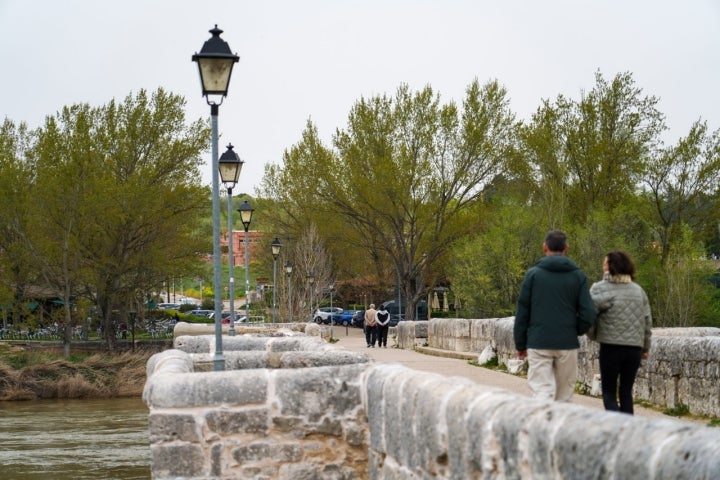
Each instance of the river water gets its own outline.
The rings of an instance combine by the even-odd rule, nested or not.
[[[148,429],[148,407],[138,398],[120,399],[31,401],[23,402],[0,402],[0,480],[146,480],[150,478],[150,455]]]

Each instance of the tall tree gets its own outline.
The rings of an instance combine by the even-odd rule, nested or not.
[[[208,190],[199,185],[199,155],[208,146],[209,130],[201,120],[186,126],[183,99],[160,89],[151,95],[142,90],[135,96],[129,95],[120,103],[113,102],[98,108],[79,105],[66,108],[38,131],[37,165],[40,200],[46,212],[58,216],[34,241],[38,252],[46,252],[48,276],[69,291],[91,295],[101,311],[107,347],[115,348],[115,324],[127,319],[127,308],[166,279],[181,271],[184,265],[197,260],[199,253],[207,250],[207,240],[197,228],[208,209]],[[53,178],[64,184],[53,188]],[[56,243],[56,248],[43,247]]]
[[[710,225],[711,238],[717,238],[714,227],[720,223],[720,130],[709,132],[706,122],[696,121],[686,136],[680,139],[677,144],[662,151],[648,165],[647,173],[642,180],[649,190],[647,197],[650,208],[650,216],[656,228],[661,250],[662,264],[666,262],[673,243],[682,240],[683,230],[680,225],[686,224],[695,232],[707,231],[706,225]]]
[[[0,303],[2,307],[2,321],[7,322],[10,311],[12,315],[11,319],[15,327],[19,325],[25,300],[25,290],[35,282],[35,270],[32,266],[32,258],[27,248],[25,239],[28,228],[27,212],[30,208],[30,195],[31,191],[28,187],[32,181],[32,172],[25,160],[25,153],[31,143],[32,137],[25,124],[18,125],[6,118],[0,125]]]
[[[99,176],[98,152],[92,138],[92,132],[98,113],[87,105],[75,105],[65,108],[54,117],[48,117],[43,128],[37,130],[37,140],[30,156],[36,175],[34,186],[35,208],[29,210],[33,226],[42,226],[41,232],[34,229],[27,239],[27,247],[38,262],[37,268],[42,277],[42,284],[49,286],[62,298],[64,315],[59,324],[62,328],[65,355],[69,357],[73,326],[77,323],[77,318],[73,318],[73,304],[79,297],[84,286],[83,270],[85,265],[80,242],[83,232],[87,231],[92,220],[87,214],[87,191],[91,188],[93,179]]]
[[[368,264],[374,265],[377,279],[390,286],[395,278],[408,304],[407,316],[413,319],[415,303],[426,294],[426,285],[420,284],[421,272],[435,271],[432,266],[442,263],[453,242],[469,234],[475,228],[484,184],[504,169],[506,155],[514,139],[515,123],[505,89],[494,81],[481,86],[477,80],[469,84],[461,110],[453,103],[442,105],[438,96],[429,86],[414,93],[405,84],[398,89],[394,97],[382,96],[359,100],[350,112],[346,130],[336,130],[333,141],[334,150],[323,145],[314,126],[308,124],[301,141],[285,154],[283,168],[274,168],[267,172],[263,193],[283,205],[287,219],[300,218],[299,213],[311,211],[319,216],[335,216],[356,233],[341,238],[345,245],[350,244]]]
[[[548,216],[548,224],[559,229],[568,221],[582,224],[593,209],[598,208],[610,211],[634,194],[646,168],[646,162],[658,147],[660,133],[666,128],[663,115],[657,108],[658,98],[651,96],[643,96],[642,89],[638,88],[629,73],[618,74],[609,82],[597,71],[595,87],[577,101],[561,96],[553,103],[545,101],[534,115],[531,122],[521,130],[522,151],[530,165],[528,181],[535,185],[534,200]]]

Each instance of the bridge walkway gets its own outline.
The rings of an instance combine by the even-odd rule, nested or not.
[[[340,339],[335,345],[352,351],[365,352],[378,363],[396,362],[413,369],[431,372],[447,376],[456,376],[468,378],[480,384],[498,387],[525,396],[530,396],[526,378],[469,364],[469,361],[477,359],[477,353],[463,352],[455,352],[419,346],[415,350],[392,348],[393,340],[389,335],[387,348],[367,348],[363,331],[358,328],[339,326],[333,326],[333,337]],[[635,415],[645,417],[673,419],[706,425],[708,420],[694,418],[689,416],[681,417],[672,417],[665,415],[662,411],[635,405]],[[603,409],[602,398],[576,394],[573,398],[573,403],[592,408]]]

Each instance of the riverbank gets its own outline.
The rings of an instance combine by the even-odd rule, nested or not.
[[[0,401],[36,400],[43,399],[79,399],[129,397],[137,397],[141,396],[146,376],[146,365],[149,358],[158,351],[157,345],[146,348],[139,347],[134,351],[125,351],[115,354],[100,351],[78,350],[72,352],[69,358],[63,358],[62,349],[34,345],[30,347],[7,344],[0,344]]]

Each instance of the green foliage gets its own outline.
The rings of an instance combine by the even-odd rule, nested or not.
[[[597,208],[590,211],[586,222],[581,225],[573,225],[567,232],[569,237],[570,249],[569,254],[573,259],[585,272],[591,282],[601,280],[603,259],[608,252],[615,250],[624,250],[637,261],[643,261],[645,254],[641,246],[651,241],[652,236],[645,224],[631,205],[621,205],[612,210]]]
[[[281,221],[298,218],[303,221],[281,226],[288,230],[288,236],[298,238],[303,227],[309,223],[317,225],[321,236],[328,240],[329,251],[352,249],[353,255],[332,256],[335,263],[356,267],[361,275],[374,275],[382,289],[389,290],[396,276],[412,313],[415,302],[424,297],[426,280],[439,275],[453,243],[474,231],[481,206],[481,187],[505,169],[506,154],[514,138],[515,122],[505,90],[496,81],[481,85],[476,80],[468,86],[461,110],[453,103],[441,104],[439,97],[429,86],[415,93],[403,84],[392,98],[385,95],[359,100],[351,109],[346,128],[335,133],[332,150],[320,141],[316,127],[308,123],[300,142],[286,152],[282,168],[269,168],[263,183],[263,194],[275,200]],[[341,232],[337,227],[338,223],[345,225]],[[318,282],[319,290],[328,284]]]
[[[689,226],[697,239],[708,245],[713,245],[716,253],[720,238],[718,227],[720,223],[720,205],[718,201],[718,185],[720,185],[720,130],[710,133],[705,122],[699,121],[693,124],[687,136],[681,139],[674,145],[657,153],[647,165],[646,173],[643,179],[647,189],[648,215],[656,229],[663,263],[667,260],[673,244],[683,242],[684,231],[683,225]]]
[[[113,310],[136,308],[137,302],[169,277],[178,277],[197,262],[197,252],[209,251],[209,240],[197,230],[207,214],[207,190],[199,185],[199,155],[207,147],[209,129],[200,121],[186,126],[184,116],[184,100],[161,89],[151,95],[142,90],[136,95],[99,107],[82,104],[65,107],[34,133],[35,142],[30,154],[37,173],[33,181],[35,208],[30,210],[28,230],[29,248],[38,260],[35,266],[47,284],[64,293],[68,308],[67,321],[72,322],[68,296],[79,296],[91,291],[102,314],[109,346],[113,347],[112,314]]]
[[[693,238],[692,230],[686,225],[681,225],[682,233],[679,242],[670,249],[666,262],[662,264],[658,258],[654,263],[646,265],[651,276],[644,276],[643,280],[651,300],[654,326],[675,327],[706,326],[717,323],[716,313],[718,308],[717,297],[717,290],[708,280],[714,270],[714,263],[704,258],[704,249]]]
[[[252,199],[258,214],[253,227],[283,238],[283,256],[295,265],[292,277],[278,276],[278,304],[298,318],[325,299],[331,282],[343,304],[388,297],[397,282],[411,307],[434,285],[451,286],[461,312],[435,313],[450,316],[510,316],[524,271],[540,257],[542,240],[548,229],[561,228],[570,236],[570,255],[593,281],[600,278],[603,255],[618,248],[631,254],[638,268],[638,281],[649,294],[656,326],[720,325],[720,292],[707,279],[719,267],[706,260],[708,252],[720,254],[720,134],[699,120],[674,144],[665,148],[660,134],[666,127],[656,97],[645,95],[628,72],[607,79],[597,71],[594,84],[576,99],[560,94],[553,100],[543,100],[529,122],[518,123],[509,107],[509,93],[497,82],[470,82],[461,103],[446,102],[429,86],[415,92],[402,84],[394,94],[359,99],[350,110],[346,127],[337,129],[330,145],[325,145],[316,126],[308,121],[298,143],[287,148],[281,165],[267,165],[259,197]],[[33,132],[6,119],[0,126],[0,209],[0,304],[12,304],[13,324],[37,322],[23,307],[31,288],[41,286],[84,301],[83,309],[62,311],[58,322],[76,323],[94,305],[108,327],[114,311],[123,318],[169,278],[205,278],[202,309],[214,309],[209,265],[198,257],[211,250],[208,189],[199,184],[200,155],[207,149],[210,131],[205,121],[185,122],[183,98],[160,90],[150,95],[144,91],[98,107],[82,104],[66,106]],[[266,248],[250,267],[251,275],[272,276],[270,250]],[[311,271],[317,276],[312,295],[306,277]],[[262,302],[250,313],[262,315]]]
[[[496,355],[489,360],[481,365],[482,367],[487,368],[496,369],[499,365],[499,359]]]
[[[618,74],[609,82],[597,71],[595,86],[576,101],[560,95],[555,102],[545,101],[533,116],[531,122],[521,128],[520,152],[528,165],[516,164],[516,173],[530,185],[531,197],[537,214],[546,222],[547,228],[568,228],[571,224],[583,225],[589,212],[597,208],[613,210],[634,195],[636,185],[643,173],[644,160],[657,142],[657,137],[665,128],[662,114],[656,108],[658,98],[643,96],[629,73]]]
[[[665,409],[663,413],[669,416],[673,416],[678,417],[686,416],[690,414],[690,411],[688,406],[682,403],[678,403],[676,406]]]
[[[496,316],[508,316],[513,314],[519,287],[529,261],[523,253],[530,249],[528,243],[533,242],[532,219],[529,211],[512,203],[498,204],[494,206],[486,229],[470,240],[455,245],[449,270],[452,274],[453,293],[463,306],[465,316],[480,318]]]

